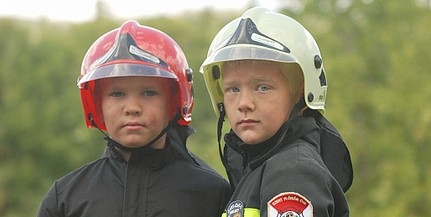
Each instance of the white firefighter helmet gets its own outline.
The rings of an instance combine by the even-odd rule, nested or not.
[[[223,102],[222,80],[221,63],[226,61],[243,60],[247,59],[252,60],[263,60],[287,63],[295,63],[299,65],[302,70],[304,78],[304,100],[309,108],[323,112],[325,108],[325,102],[327,87],[326,77],[323,65],[321,54],[317,44],[313,37],[305,27],[295,20],[288,16],[279,13],[273,12],[261,7],[256,7],[246,11],[242,16],[233,20],[223,27],[216,35],[211,44],[206,58],[200,68],[200,72],[204,75],[204,79],[215,111],[219,117],[220,106]]]

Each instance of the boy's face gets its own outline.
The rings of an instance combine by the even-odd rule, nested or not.
[[[174,110],[171,105],[170,100],[172,100],[172,91],[170,91],[169,83],[168,79],[149,77],[124,77],[100,79],[100,91],[101,107],[103,116],[102,119],[111,138],[127,147],[140,147],[147,144],[160,134],[163,129],[167,126],[168,121],[172,118]],[[154,148],[163,148],[165,145],[165,136],[163,136],[151,146]]]
[[[223,68],[223,80],[224,102],[228,119],[233,130],[246,144],[258,144],[270,138],[276,133],[283,123],[287,121],[292,110],[299,98],[292,96],[287,80],[281,71],[279,65],[271,63],[259,64],[251,64],[251,61],[247,61],[235,67],[227,67]]]

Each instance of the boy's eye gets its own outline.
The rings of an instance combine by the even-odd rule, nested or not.
[[[119,97],[124,95],[124,93],[119,91],[114,91],[109,94],[109,95],[113,97]]]
[[[145,96],[152,96],[157,95],[157,92],[156,91],[148,90],[146,91],[144,91],[143,94]]]
[[[225,92],[239,92],[239,88],[235,87],[229,87],[225,89]]]
[[[271,88],[269,86],[265,85],[259,85],[257,88],[258,91],[260,91],[264,92],[269,90]]]

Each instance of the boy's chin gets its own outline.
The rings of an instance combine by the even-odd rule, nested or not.
[[[265,141],[266,140],[267,140],[266,138],[250,136],[251,135],[239,135],[239,137],[242,141],[248,145],[256,145],[261,143]]]

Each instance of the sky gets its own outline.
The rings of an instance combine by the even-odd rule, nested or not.
[[[224,9],[244,11],[251,1],[258,5],[267,7],[269,9],[276,9],[277,0],[152,0],[63,0],[0,0],[0,17],[6,17],[32,19],[39,19],[43,18],[52,21],[84,22],[92,19],[95,15],[96,2],[101,1],[106,3],[112,13],[118,18],[133,18],[148,17],[162,15],[173,15],[184,11],[197,10],[210,7],[211,8],[223,10]]]

